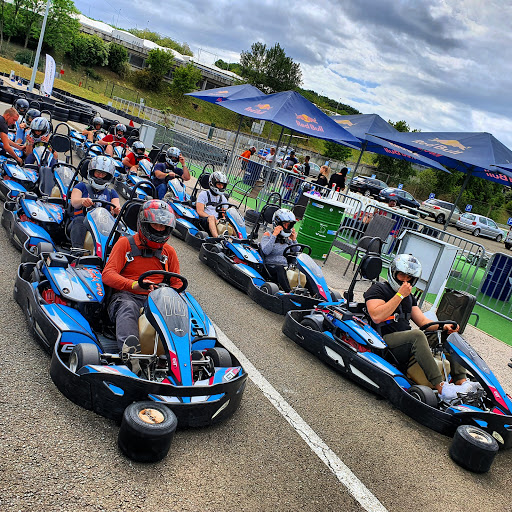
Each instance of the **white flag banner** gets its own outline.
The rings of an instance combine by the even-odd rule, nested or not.
[[[56,67],[55,61],[51,55],[46,54],[46,63],[45,76],[43,84],[44,93],[51,97],[54,82]]]

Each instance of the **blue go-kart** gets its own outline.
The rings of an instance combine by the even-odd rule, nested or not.
[[[454,437],[450,450],[450,457],[463,467],[474,472],[488,471],[499,448],[505,449],[512,447],[512,401],[482,358],[460,334],[454,333],[447,336],[438,330],[438,341],[433,348],[433,352],[443,375],[449,381],[449,364],[444,353],[449,353],[454,361],[466,368],[470,380],[479,383],[450,401],[444,401],[432,387],[417,363],[409,368],[396,360],[383,339],[371,326],[365,313],[364,304],[353,302],[354,285],[359,274],[366,279],[377,280],[382,268],[382,261],[378,255],[369,253],[363,257],[349,289],[345,294],[346,302],[338,305],[318,305],[315,309],[287,312],[282,331],[295,342],[347,377],[373,392],[386,398],[397,408],[420,423],[440,433]],[[434,324],[444,325],[456,323],[449,320],[442,322],[436,321],[421,327],[425,329]]]
[[[14,290],[14,297],[24,312],[32,332],[43,348],[52,354],[50,374],[57,388],[74,403],[108,418],[122,422],[118,441],[122,452],[137,461],[157,461],[166,455],[177,423],[182,427],[201,427],[219,422],[234,413],[239,406],[248,376],[237,359],[220,344],[212,324],[195,299],[186,291],[187,281],[183,276],[161,270],[148,272],[140,276],[139,285],[146,286],[143,280],[157,274],[163,276],[163,283],[151,293],[139,321],[139,336],[142,354],[119,353],[115,337],[115,330],[108,317],[106,307],[109,290],[104,288],[101,277],[102,258],[94,257],[75,258],[58,253],[42,253],[39,262],[29,262],[20,264]],[[181,280],[182,286],[177,290],[169,286],[173,277]]]
[[[151,180],[151,173],[153,165],[151,161],[143,159],[138,164],[139,169],[137,173],[126,172],[124,168],[122,172],[118,169],[116,169],[115,178],[115,189],[123,198],[128,199],[131,195],[134,187],[137,187],[137,192],[136,196],[140,199],[149,199],[153,193],[153,186]]]

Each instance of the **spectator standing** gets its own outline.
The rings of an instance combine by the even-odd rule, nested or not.
[[[331,189],[334,185],[337,191],[343,191],[345,188],[345,183],[346,177],[348,173],[348,167],[344,167],[332,175],[327,186]]]
[[[323,187],[327,187],[329,181],[330,169],[327,165],[323,165],[325,166],[321,166],[319,171],[319,175],[317,179],[314,183]]]
[[[308,154],[305,158],[303,166],[303,172],[306,177],[308,177],[310,174],[310,157]]]
[[[256,152],[256,148],[255,146],[251,146],[250,148],[246,150],[240,155],[241,163],[241,170],[243,171],[246,169],[248,161],[249,161],[252,155]]]

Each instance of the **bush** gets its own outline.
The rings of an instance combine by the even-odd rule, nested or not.
[[[32,51],[27,49],[28,50],[23,50],[17,53],[15,56],[14,60],[22,64],[30,64],[32,63],[32,59],[33,53]]]
[[[102,76],[95,71],[95,70],[90,68],[86,68],[85,70],[85,74],[90,78],[94,80],[100,81],[103,80]]]
[[[145,70],[137,71],[133,73],[133,83],[138,89],[154,91],[158,91],[160,88],[160,82],[156,80],[152,73],[146,69]]]

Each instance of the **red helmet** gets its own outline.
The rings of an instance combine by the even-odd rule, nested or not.
[[[169,204],[161,200],[149,200],[142,205],[139,212],[137,228],[142,243],[152,249],[159,249],[167,242],[176,223],[175,217]],[[151,224],[157,224],[165,227],[163,230],[155,229]]]

